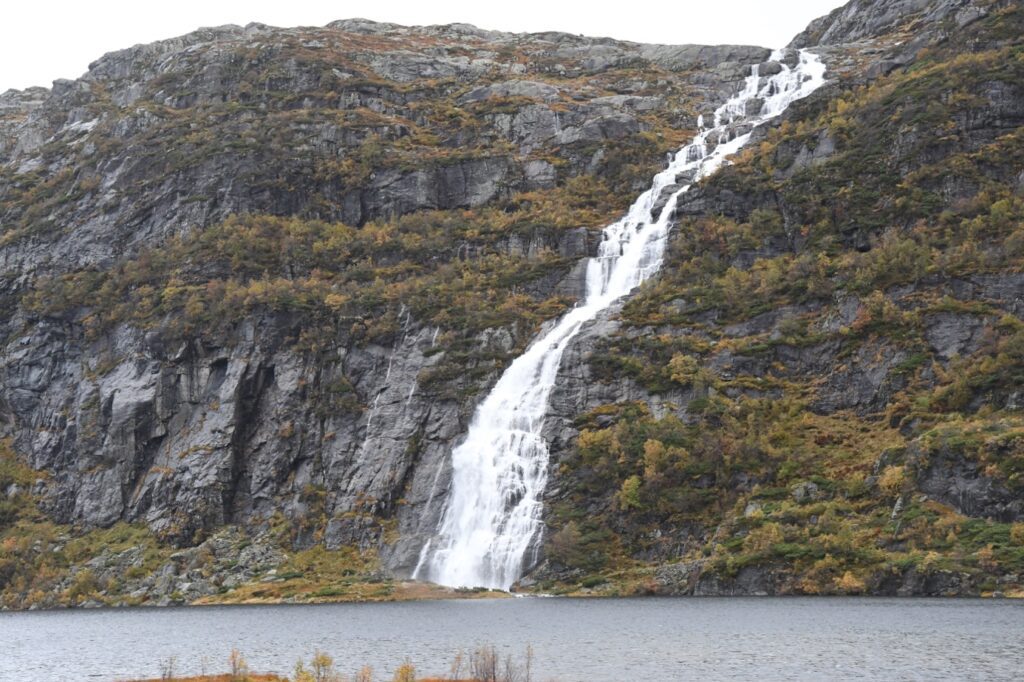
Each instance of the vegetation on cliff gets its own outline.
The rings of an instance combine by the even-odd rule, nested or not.
[[[624,305],[619,333],[603,342],[589,360],[593,379],[612,383],[624,376],[670,404],[612,403],[580,416],[578,448],[560,464],[570,490],[553,508],[549,556],[575,584],[614,590],[741,591],[859,594],[905,591],[1020,593],[1024,543],[1024,422],[1019,411],[1024,382],[1024,330],[1019,305],[1024,263],[1024,206],[1019,179],[1024,111],[1023,11],[1011,5],[921,55],[913,65],[871,82],[840,82],[829,97],[810,101],[709,182],[702,194],[718,215],[683,215],[662,276]],[[668,588],[648,566],[673,556],[682,562]],[[833,150],[812,162],[810,150],[826,144]]]

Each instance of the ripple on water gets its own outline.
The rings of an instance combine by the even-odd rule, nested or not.
[[[528,644],[534,648],[538,680],[599,682],[740,679],[777,680],[885,680],[1018,679],[1024,664],[1024,603],[1012,601],[767,598],[759,599],[634,599],[612,600],[527,599],[351,605],[227,607],[0,613],[0,680],[64,682],[159,675],[161,663],[174,655],[179,674],[224,669],[228,651],[239,648],[255,670],[289,673],[298,657],[309,658],[316,648],[332,654],[344,673],[370,664],[382,679],[390,679],[392,669],[408,656],[422,673],[445,673],[455,652],[491,643],[503,654],[522,655]]]

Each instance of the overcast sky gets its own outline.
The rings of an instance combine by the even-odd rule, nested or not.
[[[764,0],[673,0],[669,2],[614,2],[554,0],[243,0],[177,0],[150,2],[143,0],[5,0],[0,15],[0,91],[37,85],[48,86],[56,78],[76,78],[85,72],[89,63],[107,52],[186,33],[199,27],[256,21],[276,26],[321,26],[333,20],[356,17],[412,25],[466,22],[483,28],[518,32],[555,30],[651,43],[752,44],[781,48],[811,20],[842,4],[844,0],[787,0],[781,3]]]

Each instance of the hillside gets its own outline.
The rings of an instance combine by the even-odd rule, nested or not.
[[[616,219],[695,129],[771,52],[757,47],[650,46],[558,34],[506,35],[462,25],[411,28],[349,20],[318,29],[221,27],[104,56],[79,80],[0,96],[0,296],[4,344],[0,352],[1,593],[3,606],[257,599],[395,598],[435,527],[451,474],[448,458],[481,396],[543,325],[577,301],[602,226]],[[1024,146],[1024,12],[1016,2],[914,0],[892,3],[856,0],[810,26],[793,43],[822,55],[831,82],[768,128],[729,166],[684,196],[661,275],[588,329],[566,352],[546,425],[552,455],[542,559],[522,587],[559,592],[707,594],[790,593],[968,594],[1017,592],[1024,563],[1024,322]]]
[[[790,593],[965,594],[1017,590],[1024,537],[1021,473],[1024,438],[1021,405],[1024,292],[1021,151],[1021,9],[1017,4],[976,4],[939,20],[932,33],[914,16],[867,43],[817,45],[829,63],[852,66],[744,153],[740,160],[686,197],[664,274],[597,329],[562,380],[552,437],[563,444],[559,489],[549,503],[555,548],[546,576],[565,580],[582,570],[592,583],[621,574],[656,592],[709,594]],[[860,2],[834,14],[824,35],[847,39],[846,17],[869,23],[873,4]],[[912,35],[919,42],[911,56],[905,44]]]

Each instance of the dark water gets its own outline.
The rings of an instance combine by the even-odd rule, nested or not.
[[[178,673],[225,672],[230,648],[239,648],[254,670],[290,673],[298,656],[308,659],[317,648],[331,654],[346,674],[368,663],[382,680],[390,680],[393,668],[408,657],[422,674],[445,674],[456,650],[492,643],[501,651],[521,655],[529,643],[535,651],[535,679],[595,682],[701,680],[1019,680],[1024,679],[1024,601],[850,599],[662,599],[582,600],[529,598],[523,599],[354,605],[228,607],[0,613],[0,680],[12,682],[110,680],[144,676],[159,677],[162,662],[176,656]]]

